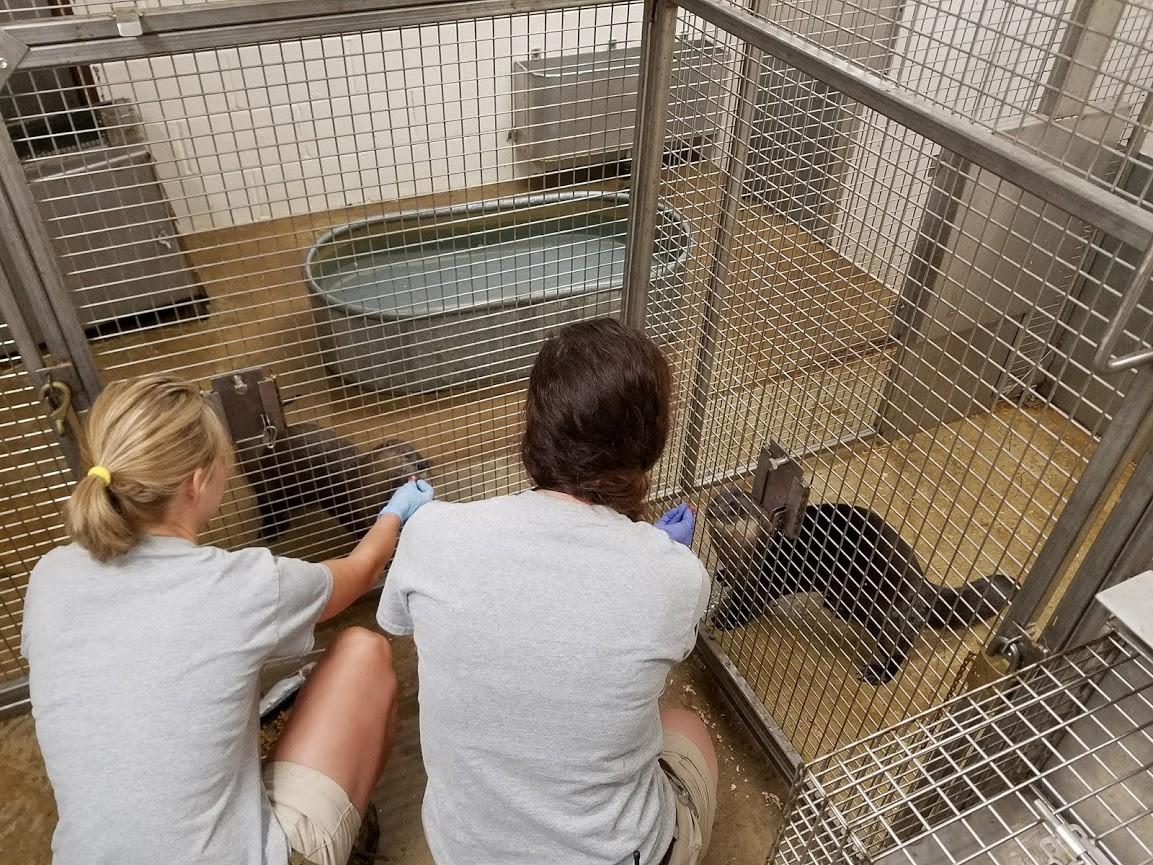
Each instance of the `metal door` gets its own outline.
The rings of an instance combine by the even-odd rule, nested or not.
[[[5,430],[0,440],[0,498],[3,502],[3,544],[0,553],[0,713],[27,707],[26,665],[19,651],[24,595],[30,571],[42,554],[65,540],[61,508],[82,463],[76,440],[78,416],[89,405],[96,379],[88,357],[75,364],[63,328],[47,301],[37,269],[20,240],[19,222],[6,197],[0,195],[0,222],[7,237],[17,240],[0,255],[0,357],[0,422]],[[67,325],[78,331],[75,318]]]
[[[279,553],[320,559],[350,548],[355,537],[339,516],[346,498],[378,505],[395,479],[420,467],[450,501],[511,492],[525,484],[516,449],[525,378],[539,340],[558,324],[619,311],[628,198],[620,179],[597,179],[538,165],[509,133],[579,139],[591,163],[619,157],[620,94],[635,88],[636,68],[612,59],[636,56],[640,9],[630,3],[498,3],[487,11],[459,3],[413,8],[382,0],[338,9],[290,0],[287,4],[193,4],[117,16],[80,15],[13,26],[12,64],[35,75],[44,99],[0,104],[16,146],[0,141],[0,172],[11,195],[20,197],[21,250],[54,276],[49,287],[39,265],[19,286],[31,302],[72,314],[63,343],[106,381],[164,370],[231,399],[262,375],[278,385],[247,391],[280,404],[254,402],[256,429],[243,428],[239,469],[206,540],[223,546],[270,545]],[[577,112],[515,120],[517,100],[533,97],[514,72],[536,62],[597,73]],[[94,138],[73,152],[53,154],[34,146],[42,135],[31,121],[42,104],[79,123],[94,108],[64,72],[81,61],[91,70],[101,121]],[[674,213],[665,213],[669,247],[658,254],[675,295],[691,236]],[[680,91],[698,114],[709,101],[708,62]],[[360,281],[361,296],[345,302],[342,280]]]
[[[661,165],[662,116],[642,128],[633,194],[678,209],[706,230],[689,268],[691,301],[669,310],[659,298],[633,304],[634,321],[679,315],[696,342],[681,360],[683,449],[663,476],[663,489],[709,503],[748,488],[757,456],[771,438],[802,464],[811,483],[812,526],[796,540],[771,537],[757,519],[706,519],[700,550],[719,579],[705,645],[722,654],[715,666],[737,676],[733,696],[761,703],[751,714],[786,762],[815,757],[940,702],[965,687],[986,646],[1005,650],[1002,615],[1017,647],[1049,602],[1129,477],[1153,400],[1153,372],[1134,372],[1148,357],[1150,319],[1135,303],[1150,280],[1153,217],[1117,191],[1116,168],[1136,160],[1131,144],[1147,124],[1153,65],[1150,12],[1138,4],[1116,4],[1109,28],[1092,17],[1091,3],[987,4],[971,17],[962,5],[905,4],[892,43],[898,59],[873,69],[865,58],[825,50],[822,34],[851,32],[835,14],[807,32],[804,3],[788,4],[782,21],[707,0],[651,3],[646,99],[664,105],[669,72],[656,61],[667,35],[731,45],[735,58],[722,100],[727,152],[712,165]],[[803,91],[798,109],[837,90],[851,119],[831,211],[811,221],[753,201],[757,99],[767,80],[783,92]],[[994,574],[1017,583],[1015,597],[943,618],[924,609],[987,594]],[[815,148],[830,124],[809,110],[810,124],[781,131],[781,153],[801,134]],[[1038,108],[1038,93],[1083,96],[1075,111]],[[777,165],[780,188],[808,177],[805,159]],[[1070,50],[1094,75],[1052,76]],[[1083,304],[1085,279],[1114,305]],[[837,528],[847,508],[873,528]],[[1091,259],[1103,253],[1108,276],[1093,283]],[[646,243],[643,224],[632,239],[642,262]],[[1098,400],[1089,425],[1078,420],[1090,398]],[[637,262],[635,291],[643,296],[646,270]],[[877,660],[893,666],[890,678],[868,669]],[[1068,32],[1090,33],[1071,47]]]

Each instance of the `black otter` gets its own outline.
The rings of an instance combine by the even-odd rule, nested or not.
[[[360,536],[369,530],[392,492],[414,475],[426,475],[431,465],[415,448],[403,441],[387,440],[370,452],[364,453],[353,443],[330,430],[307,422],[288,426],[286,435],[271,450],[258,446],[239,455],[239,464],[255,496],[262,518],[260,535],[263,540],[274,540],[286,527],[293,511],[312,508],[321,509],[333,516],[348,532]]]
[[[748,493],[735,491],[715,495],[707,509],[708,526],[722,557],[717,579],[728,587],[729,593],[712,615],[713,625],[724,630],[742,627],[780,597],[800,593],[820,593],[825,607],[842,619],[860,624],[877,640],[871,660],[860,669],[860,680],[873,685],[886,684],[902,669],[922,628],[966,627],[993,617],[1006,606],[1016,589],[1016,582],[1000,574],[970,582],[959,588],[932,585],[927,580],[911,546],[881,516],[866,508],[843,503],[811,504],[804,511],[796,539],[770,530],[765,513]]]

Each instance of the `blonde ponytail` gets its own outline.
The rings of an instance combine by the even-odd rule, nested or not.
[[[78,482],[66,507],[66,523],[70,536],[99,561],[108,561],[131,550],[150,527],[159,523],[172,496],[197,469],[212,470],[221,461],[230,465],[233,455],[230,439],[220,418],[194,385],[164,375],[150,375],[109,385],[96,400],[86,421],[87,456],[94,469]]]

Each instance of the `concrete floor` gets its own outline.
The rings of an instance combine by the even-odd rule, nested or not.
[[[714,734],[721,768],[717,822],[706,865],[758,865],[765,861],[787,792],[787,785],[775,774],[727,709],[699,661],[692,657],[672,671],[662,705],[692,708],[701,714]],[[380,811],[382,835],[379,861],[403,865],[431,865],[419,817],[425,781],[419,744],[415,647],[409,637],[393,639],[398,674],[402,685],[397,741],[391,762],[373,798]],[[50,860],[50,839],[55,820],[55,806],[35,740],[32,718],[28,715],[0,720],[0,846],[5,861],[25,865],[47,865]],[[341,617],[337,626],[322,626],[321,641],[336,628],[354,624],[371,625],[376,604],[368,599],[357,604]]]

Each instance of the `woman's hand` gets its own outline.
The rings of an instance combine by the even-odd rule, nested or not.
[[[401,526],[422,506],[433,499],[434,491],[431,484],[413,477],[395,492],[380,513],[380,518],[387,514],[397,517],[397,521],[378,519],[348,557],[324,562],[333,575],[333,588],[328,602],[319,619],[325,621],[341,612],[379,581],[383,570],[395,551]]]
[[[657,528],[665,532],[673,540],[686,546],[691,545],[695,527],[695,510],[689,503],[683,502],[664,514],[655,524]]]
[[[405,484],[396,490],[385,507],[380,511],[380,517],[389,512],[398,517],[402,526],[423,505],[433,500],[434,496],[434,489],[431,484],[414,476]]]

